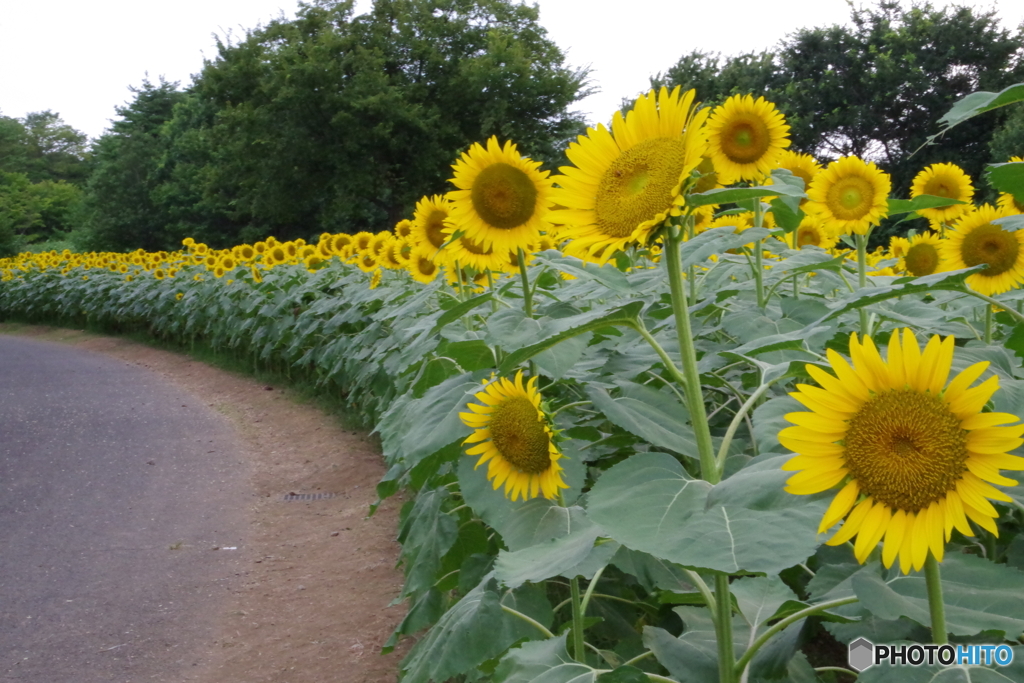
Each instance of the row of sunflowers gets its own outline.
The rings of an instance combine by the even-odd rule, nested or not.
[[[400,666],[403,681],[822,681],[932,680],[945,669],[940,657],[913,668],[847,661],[847,646],[862,642],[954,646],[983,643],[1000,657],[961,663],[956,674],[969,681],[1024,681],[1024,487],[1003,473],[1023,470],[1024,354],[1024,161],[990,166],[988,182],[1002,192],[997,205],[973,205],[974,181],[951,163],[923,168],[907,199],[892,198],[889,177],[868,160],[848,156],[825,164],[789,150],[788,127],[772,102],[739,95],[712,109],[699,107],[692,92],[662,89],[569,145],[569,165],[552,177],[509,142],[476,144],[454,162],[451,193],[421,199],[412,217],[381,233],[323,234],[316,243],[266,241],[220,251],[188,239],[176,253],[23,254],[0,262],[0,313],[22,319],[141,330],[186,344],[200,341],[251,361],[315,379],[375,426],[389,470],[377,489],[381,500],[406,489],[399,533],[409,612],[384,650],[406,635],[418,639]],[[868,239],[883,219],[924,216],[931,228],[869,252]]]

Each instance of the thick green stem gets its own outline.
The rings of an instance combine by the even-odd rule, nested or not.
[[[857,250],[858,284],[859,289],[865,288],[867,284],[867,254],[868,234],[862,235],[857,234],[855,238]],[[870,334],[868,315],[867,311],[862,307],[859,310],[861,330],[862,335],[867,336]]]
[[[672,305],[676,324],[682,364],[682,371],[685,382],[683,387],[687,400],[687,407],[696,438],[701,468],[702,478],[714,484],[720,481],[702,392],[688,310],[688,302],[682,281],[680,247],[681,242],[678,227],[670,224],[666,229],[665,255],[669,278]]]
[[[500,606],[503,611],[529,624],[534,627],[548,638],[552,638],[556,637],[553,633],[537,621],[526,615],[502,604]]]
[[[754,247],[754,275],[756,292],[757,304],[759,308],[763,308],[767,302],[765,295],[763,279],[763,240],[756,240]],[[760,199],[757,199],[754,214],[754,228],[758,228],[762,227],[763,221],[763,214]]]
[[[598,582],[606,567],[603,567],[597,571],[592,578],[583,596],[580,607],[581,615],[585,615],[589,602],[593,594]]]
[[[988,303],[999,307],[1013,318],[1019,323],[1024,323],[1024,315],[1005,304],[991,297],[979,293],[964,285],[959,291],[977,298]]]
[[[578,577],[573,577],[570,582],[572,603],[572,621],[573,655],[575,660],[586,664],[583,627],[583,616],[582,612]]]
[[[682,569],[688,578],[698,589],[704,599],[714,621],[717,623],[717,609],[714,595],[701,576],[694,571],[687,569]]]
[[[939,565],[933,554],[929,552],[925,564],[925,575],[931,620],[932,636],[932,642],[939,645],[948,643],[943,596]]]
[[[517,253],[518,262],[522,283],[524,302],[524,311],[527,317],[533,318],[533,312],[532,291],[530,288],[528,275],[526,265],[525,255],[521,247]]]
[[[719,678],[719,683],[735,683],[737,677],[734,668],[733,638],[732,627],[732,600],[729,585],[729,575],[719,572],[715,577],[715,596],[717,605],[716,636],[718,652]]]
[[[992,344],[993,310],[992,304],[988,304],[985,309],[985,317],[984,340],[986,344]]]
[[[740,676],[758,651],[776,634],[795,622],[818,613],[840,606],[853,603],[859,600],[855,597],[848,597],[814,605],[793,614],[781,620],[770,627],[753,643],[736,663],[735,668],[736,675]]]
[[[744,420],[750,410],[757,401],[770,387],[777,379],[763,384],[752,394],[751,394],[736,413],[725,434],[720,446],[717,458],[717,465],[719,472],[719,477],[721,477],[724,470],[725,460],[730,446],[734,436],[740,425]]]

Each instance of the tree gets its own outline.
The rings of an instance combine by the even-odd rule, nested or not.
[[[238,44],[219,43],[217,59],[208,62],[193,87],[201,106],[215,110],[206,136],[214,151],[201,170],[205,198],[254,231],[288,237],[319,232],[385,228],[409,213],[420,195],[445,191],[452,161],[472,143],[493,135],[516,141],[523,153],[556,164],[567,141],[585,129],[582,116],[568,113],[566,108],[584,95],[586,72],[563,66],[564,55],[537,24],[537,9],[505,0],[376,0],[372,12],[354,18],[351,1],[302,3],[294,21],[279,20],[249,32]]]
[[[683,57],[677,65],[654,80],[707,89],[698,93],[703,100],[717,102],[736,92],[759,94],[775,102],[786,116],[794,148],[826,160],[853,154],[869,159],[892,175],[895,195],[907,195],[913,177],[925,166],[939,161],[959,164],[978,182],[985,166],[992,160],[988,146],[1009,112],[999,111],[956,127],[933,145],[922,148],[928,136],[938,132],[937,120],[959,99],[975,90],[998,90],[1024,79],[1020,31],[1013,33],[999,26],[994,10],[980,12],[967,7],[935,9],[930,3],[905,9],[892,0],[885,0],[875,7],[852,10],[851,25],[799,30],[781,42],[776,51],[724,59],[698,53]]]

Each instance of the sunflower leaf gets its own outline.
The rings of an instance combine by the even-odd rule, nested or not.
[[[618,383],[624,390],[624,395],[614,399],[603,388],[587,385],[586,392],[596,408],[602,412],[609,421],[655,446],[667,449],[688,457],[697,457],[696,441],[692,429],[687,423],[687,410],[675,399],[664,393],[642,385],[622,381]]]
[[[732,226],[726,226],[707,230],[682,244],[681,249],[681,268],[685,271],[689,266],[702,264],[713,255],[721,254],[730,249],[735,249],[769,236],[772,232],[764,228],[751,228],[740,233]]]
[[[997,93],[982,91],[971,93],[956,102],[950,110],[938,120],[943,129],[939,134],[929,137],[929,141],[941,135],[953,127],[975,116],[1000,107],[1017,102],[1024,101],[1024,83],[1019,83],[1010,86]]]
[[[596,683],[598,676],[598,671],[589,666],[575,661],[568,655],[566,644],[568,632],[559,636],[541,641],[529,642],[511,650],[500,662],[493,677],[494,683],[573,683]]]
[[[434,334],[447,325],[455,321],[460,319],[477,307],[491,300],[494,296],[489,292],[484,294],[474,297],[458,304],[440,316],[431,331],[431,334]]]
[[[891,217],[896,215],[918,211],[922,209],[939,208],[960,204],[965,204],[966,202],[959,200],[943,197],[928,195],[921,195],[909,200],[890,198],[888,201],[888,215]]]
[[[535,255],[535,261],[547,264],[560,271],[574,276],[581,279],[595,280],[613,291],[625,294],[631,294],[634,290],[626,274],[611,264],[598,265],[593,263],[589,263],[575,257],[562,255],[555,250]]]
[[[538,341],[530,345],[519,348],[506,356],[499,369],[501,374],[507,375],[521,363],[567,339],[605,327],[616,326],[636,327],[639,323],[639,315],[644,306],[643,301],[635,301],[609,312],[607,308],[597,308],[588,312],[566,318],[543,320],[537,336]]]
[[[959,554],[948,554],[942,564],[942,579],[947,627],[951,635],[970,636],[986,631],[995,631],[1013,640],[1024,631],[1024,572],[974,556]],[[924,625],[930,624],[930,613],[924,573],[915,573],[908,575],[897,574],[887,581],[873,573],[858,573],[852,577],[853,589],[863,605],[878,617],[891,620],[906,617]]]

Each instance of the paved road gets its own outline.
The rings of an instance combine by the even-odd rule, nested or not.
[[[249,497],[242,446],[222,416],[152,372],[119,360],[46,342],[0,335],[0,680],[39,683],[110,683],[116,681],[185,681],[209,644],[220,600],[237,581],[246,540],[244,509]],[[212,549],[238,546],[238,551]]]

